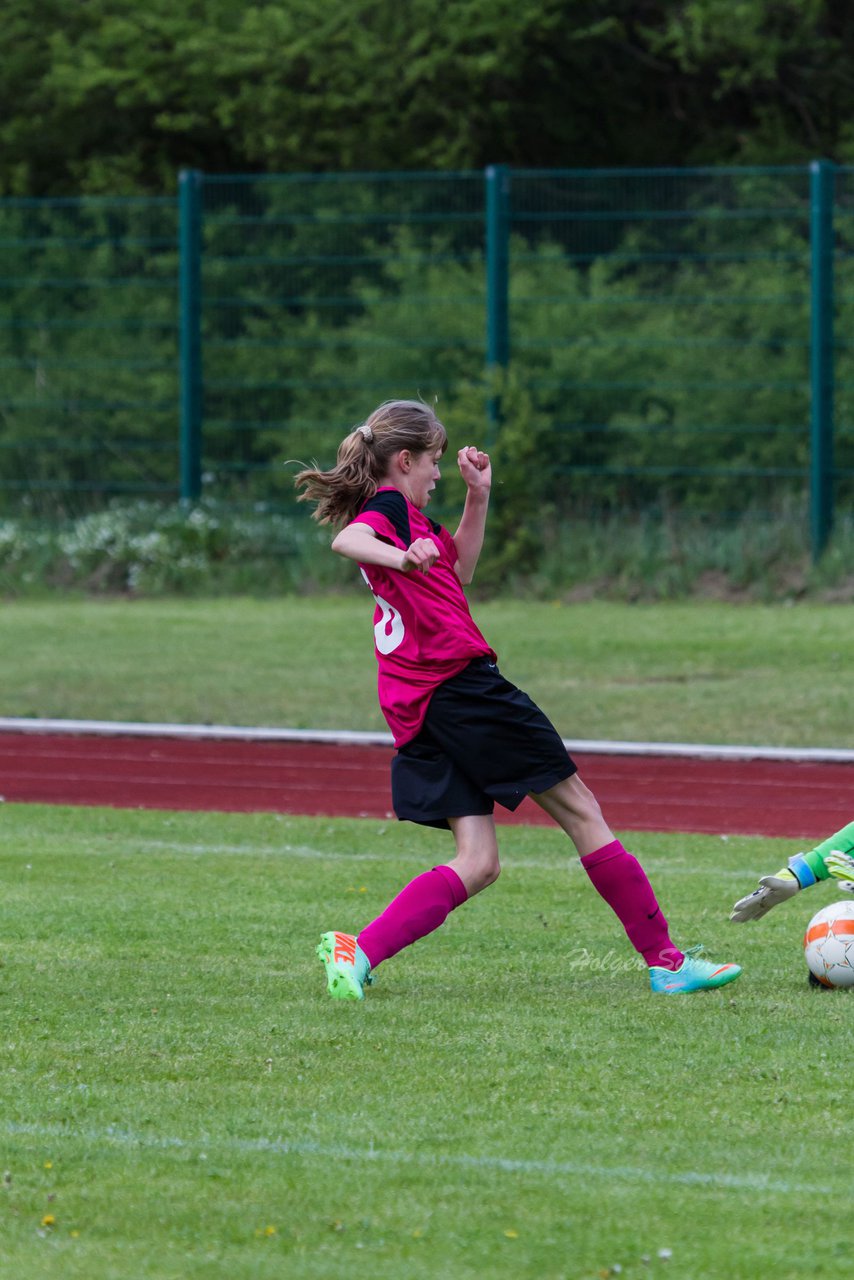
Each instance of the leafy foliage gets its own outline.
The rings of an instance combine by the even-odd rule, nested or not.
[[[811,566],[807,534],[798,503],[785,503],[773,513],[749,508],[735,521],[690,511],[585,517],[569,511],[544,518],[537,507],[538,490],[513,481],[535,471],[532,440],[523,429],[504,435],[496,452],[500,471],[511,479],[497,485],[485,544],[471,593],[481,599],[502,595],[539,600],[572,599],[663,600],[708,597],[730,600],[829,599],[849,602],[854,596],[854,524],[847,514],[839,518],[825,557]],[[353,565],[330,553],[328,530],[317,528],[304,514],[288,515],[274,511],[238,511],[207,500],[195,506],[115,503],[104,509],[59,521],[0,519],[0,593],[9,598],[79,593],[141,597],[251,595],[260,597],[364,590]],[[447,462],[440,511],[429,510],[455,528],[463,488],[452,464]]]
[[[0,477],[15,498],[25,496],[32,509],[46,510],[55,504],[58,488],[72,492],[81,503],[104,488],[173,494],[176,486],[178,377],[175,279],[177,271],[176,211],[172,200],[94,199],[42,201],[13,200],[0,203],[0,367],[4,373],[0,401]]]
[[[739,0],[695,0],[678,7],[660,0],[590,0],[582,6],[549,0],[412,0],[406,5],[384,0],[260,0],[249,7],[213,0],[176,5],[167,0],[89,0],[84,4],[6,0],[2,40],[4,75],[0,90],[0,194],[41,195],[87,192],[172,192],[176,169],[190,164],[212,172],[461,169],[497,162],[533,167],[721,163],[789,163],[822,154],[843,161],[854,158],[854,78],[851,74],[854,20],[850,7],[825,0]]]
[[[84,590],[92,594],[126,593],[144,595],[209,593],[218,594],[244,590],[263,595],[332,585],[343,578],[343,566],[328,552],[328,537],[305,520],[272,512],[236,512],[209,502],[190,507],[139,502],[127,504],[115,503],[104,509],[54,523],[8,519],[0,521],[0,590],[10,594],[40,594],[58,589]]]
[[[562,522],[649,508],[659,518],[687,510],[725,522],[746,509],[779,509],[806,485],[809,437],[809,230],[805,169],[662,175],[515,175],[510,253],[510,368],[484,375],[486,296],[480,175],[390,181],[278,179],[206,184],[204,227],[204,491],[211,501],[292,507],[295,462],[331,463],[341,436],[382,399],[408,395],[435,401],[451,432],[453,446],[486,441],[494,455],[497,479],[488,566],[497,580],[511,568],[529,572]],[[178,457],[174,210],[170,202],[90,200],[3,208],[0,250],[27,263],[20,277],[10,277],[2,328],[7,375],[0,413],[0,474],[13,500],[24,490],[31,511],[52,512],[51,486],[66,490],[62,511],[86,511],[102,489],[175,494]],[[840,495],[850,452],[851,349],[843,340],[837,353]],[[837,293],[844,306],[852,260],[837,255]],[[839,205],[839,248],[851,241],[846,205]],[[451,474],[443,501],[451,512],[463,493]],[[487,402],[501,406],[487,421]]]

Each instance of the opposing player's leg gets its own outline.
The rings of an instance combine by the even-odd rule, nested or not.
[[[632,944],[649,966],[651,987],[654,992],[683,993],[717,987],[738,978],[741,968],[733,964],[715,965],[697,957],[697,947],[685,954],[675,946],[670,937],[667,922],[641,864],[614,836],[604,819],[597,800],[575,773],[547,791],[531,796],[565,831],[577,848],[583,865],[596,889],[619,918]]]
[[[456,844],[455,857],[447,864],[439,865],[411,880],[377,918],[356,936],[331,932],[323,935],[316,952],[326,967],[328,991],[335,999],[364,999],[364,987],[372,983],[374,970],[385,960],[439,928],[451,912],[497,879],[500,870],[495,825],[491,815],[475,815],[448,819]]]
[[[850,823],[809,851],[799,853],[790,858],[787,865],[772,875],[761,878],[757,889],[735,903],[730,916],[731,921],[738,923],[760,919],[774,907],[794,896],[802,890],[832,877],[841,881],[841,887],[848,892],[854,892],[854,821]]]

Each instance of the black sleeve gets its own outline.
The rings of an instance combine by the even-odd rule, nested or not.
[[[362,512],[375,512],[385,517],[393,526],[396,534],[405,547],[409,547],[412,542],[411,532],[406,500],[400,492],[395,490],[383,490],[372,497],[362,508]]]

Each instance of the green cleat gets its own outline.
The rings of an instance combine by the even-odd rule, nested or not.
[[[699,958],[699,953],[703,950],[702,946],[694,946],[687,951],[682,964],[678,970],[672,971],[662,967],[654,966],[650,968],[650,978],[651,990],[655,993],[675,994],[719,988],[738,978],[742,971],[740,966],[732,963],[719,965]]]
[[[364,1000],[364,986],[372,984],[369,961],[352,935],[331,931],[323,934],[316,949],[316,953],[326,968],[328,992],[332,998],[342,1000]]]

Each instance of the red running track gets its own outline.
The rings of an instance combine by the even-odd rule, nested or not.
[[[309,815],[391,817],[389,774],[391,748],[296,742],[0,732],[0,795],[8,802],[31,802],[173,810],[262,811]],[[744,834],[819,839],[851,820],[854,809],[854,764],[755,760],[742,761],[639,755],[575,754],[580,773],[599,799],[609,824],[617,830],[667,830],[719,834]],[[497,808],[499,822],[541,824],[551,821],[528,799],[514,815]]]

